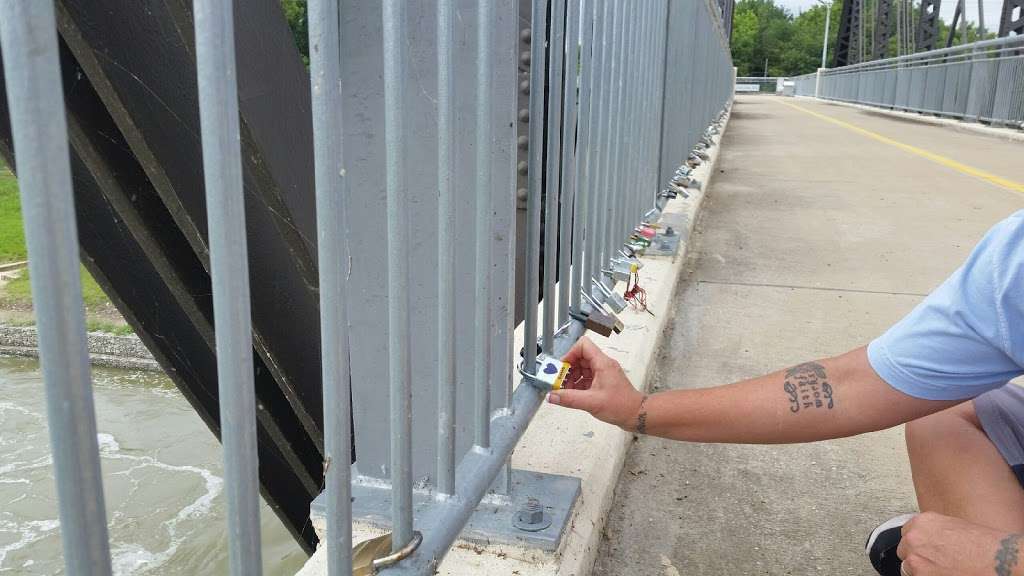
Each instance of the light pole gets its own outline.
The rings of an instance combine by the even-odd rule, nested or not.
[[[827,2],[823,0],[818,0],[819,4],[826,6],[826,17],[821,63],[821,68],[826,68],[828,42],[830,22],[831,18],[830,18],[832,2]]]

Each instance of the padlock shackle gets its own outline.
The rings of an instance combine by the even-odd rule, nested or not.
[[[376,559],[372,563],[372,573],[375,574],[381,569],[389,567],[397,563],[411,555],[419,546],[423,539],[421,531],[414,531],[411,540],[404,546],[398,550],[386,556]]]

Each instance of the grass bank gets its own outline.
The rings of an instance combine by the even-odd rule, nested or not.
[[[16,179],[0,159],[0,264],[27,260],[27,253],[22,223],[20,199]],[[80,267],[83,300],[86,311],[87,330],[123,335],[132,332],[103,291],[84,267]],[[34,325],[31,288],[28,270],[24,269],[15,277],[0,282],[0,322],[15,325]]]
[[[24,235],[22,224],[20,202],[16,180],[5,164],[0,159],[0,263],[22,261],[27,258]]]

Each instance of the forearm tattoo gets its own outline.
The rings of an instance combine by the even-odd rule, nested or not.
[[[647,414],[644,406],[649,396],[645,395],[642,398],[638,411],[636,427],[636,432],[639,434],[646,434]]]
[[[996,564],[994,573],[998,576],[1011,576],[1018,562],[1019,545],[1021,540],[1024,535],[1020,534],[1011,534],[1004,538],[1001,542],[995,557]]]
[[[784,390],[790,402],[790,412],[796,414],[803,410],[819,408],[833,409],[835,402],[833,389],[830,383],[824,366],[816,362],[809,362],[792,367],[786,371],[784,381]]]

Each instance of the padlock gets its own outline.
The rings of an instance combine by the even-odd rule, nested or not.
[[[608,269],[602,269],[602,273],[617,282],[620,281],[624,281],[628,280],[630,275],[628,271],[623,271],[619,269],[614,268]]]
[[[646,250],[650,245],[650,243],[646,243],[636,242],[631,241],[625,245],[632,249],[639,255],[643,255],[646,251]]]
[[[412,538],[408,543],[397,551],[392,552],[392,537],[390,533],[361,542],[352,548],[352,576],[375,576],[379,570],[389,567],[408,557],[416,550],[423,540],[422,533],[418,531],[413,531]]]
[[[588,314],[585,324],[586,329],[609,338],[615,329],[617,319],[599,309],[595,309]]]
[[[562,388],[571,367],[569,364],[555,357],[545,354],[539,354],[536,359],[536,365],[535,372],[531,374],[521,370],[520,371],[528,383],[544,390],[558,390]]]
[[[619,318],[613,314],[608,312],[588,291],[584,290],[582,293],[583,297],[591,304],[592,310],[588,316],[586,324],[587,328],[595,332],[604,336],[610,336],[612,332],[621,333],[623,325]]]
[[[625,247],[618,251],[620,255],[624,259],[630,264],[630,270],[633,274],[644,267],[644,263],[639,259],[637,254],[631,252],[627,252]]]
[[[659,218],[661,213],[661,209],[656,206],[650,209],[646,212],[644,214],[641,221],[648,224],[652,223]]]
[[[616,334],[621,334],[624,329],[624,323],[620,320],[618,316],[614,315],[609,315],[614,319],[613,329]]]
[[[377,573],[374,564],[374,560],[388,555],[391,551],[391,533],[389,533],[360,543],[354,546],[352,552],[353,571],[352,572],[353,576],[372,576]]]
[[[632,261],[615,258],[613,258],[611,264],[612,270],[620,274],[624,274],[628,276],[636,272],[638,268]]]
[[[615,313],[619,313],[626,308],[627,304],[624,298],[613,290],[609,288],[602,283],[595,280],[594,283],[605,296],[605,302]]]

